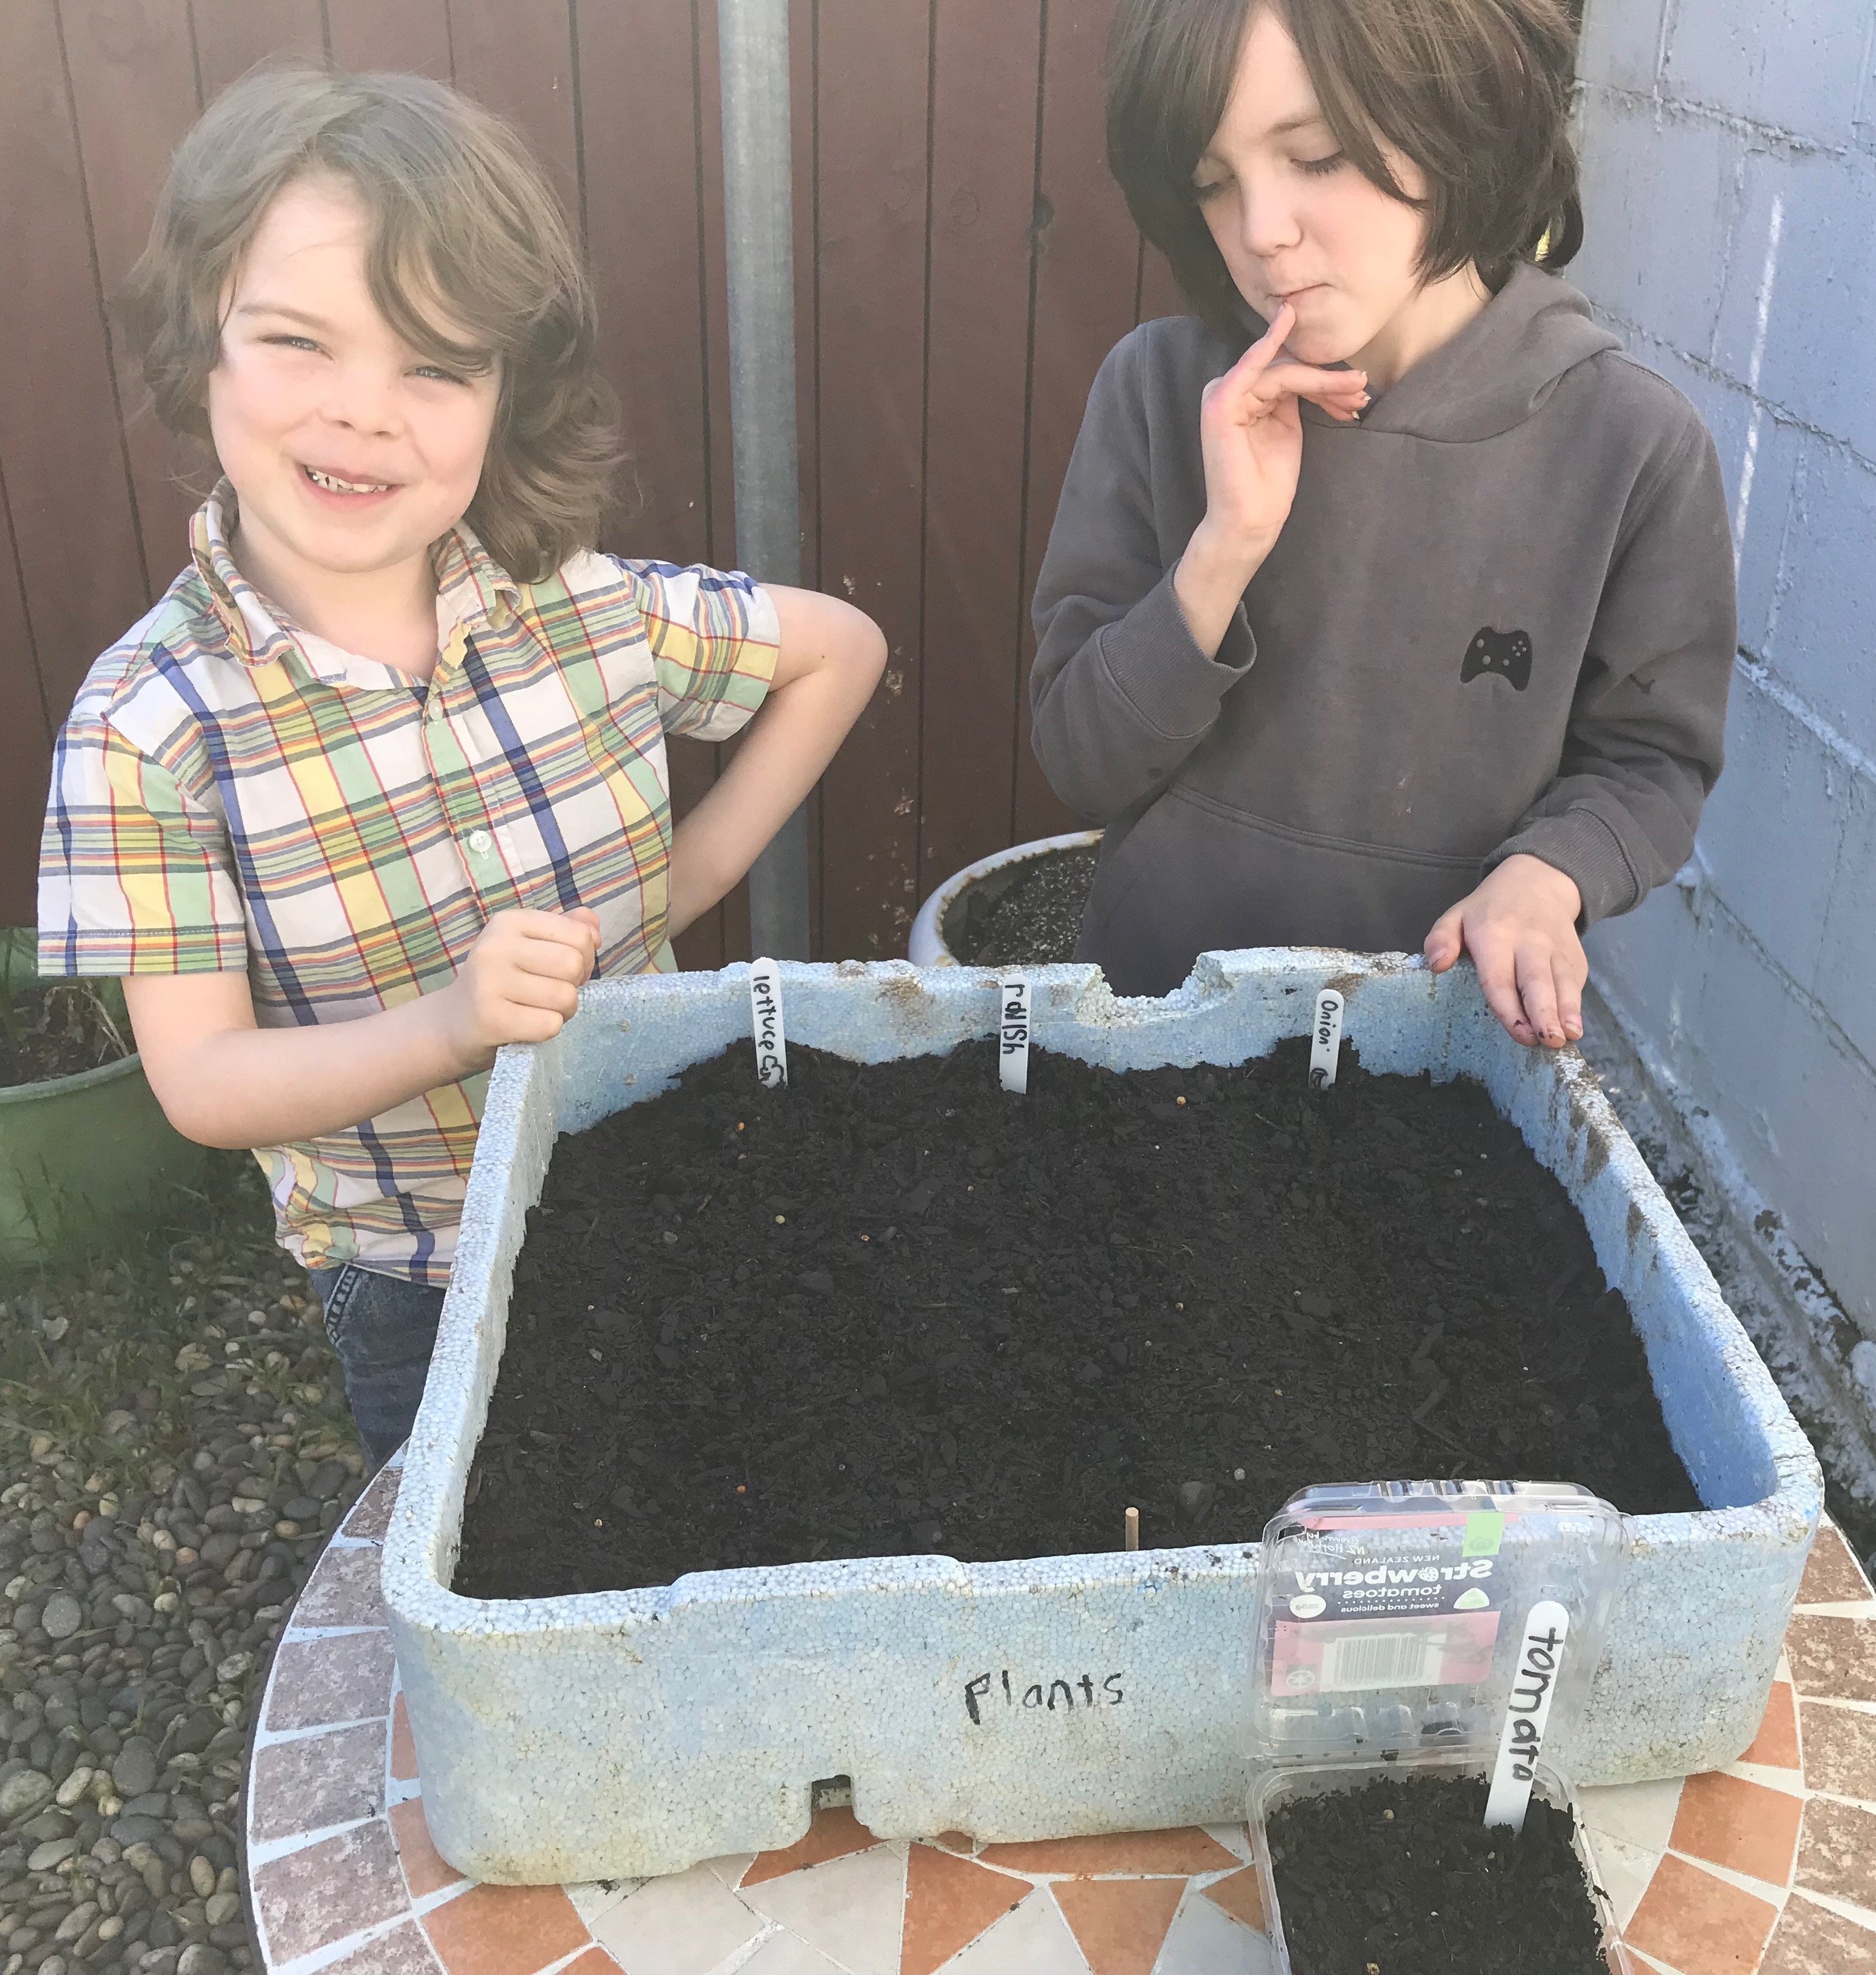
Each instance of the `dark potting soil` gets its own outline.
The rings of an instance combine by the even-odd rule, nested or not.
[[[126,1030],[105,1004],[96,985],[91,983],[27,984],[0,978],[0,1089],[45,1081],[101,1066],[127,1055]]]
[[[786,1089],[762,1089],[746,1047],[691,1069],[677,1088],[558,1142],[517,1269],[505,1352],[473,1474],[456,1584],[469,1595],[505,1597],[665,1583],[692,1569],[913,1551],[977,1561],[1119,1549],[1126,1506],[1140,1507],[1144,1545],[1251,1541],[1290,1493],[1313,1481],[1467,1475],[1578,1480],[1635,1513],[1700,1506],[1671,1446],[1622,1297],[1605,1291],[1581,1218],[1478,1086],[1365,1074],[1345,1048],[1338,1083],[1311,1093],[1302,1041],[1238,1067],[1115,1073],[1038,1052],[1023,1099],[1000,1092],[990,1043],[869,1067],[797,1047]]]
[[[954,957],[962,964],[992,966],[1040,965],[1066,962],[1073,960],[1083,912],[1094,881],[1099,849],[1091,846],[1040,854],[1030,860],[1000,895],[987,899],[979,886],[968,888],[946,914],[943,935]]]
[[[1352,1790],[1290,1799],[1272,1814],[1267,1832],[1293,1975],[1607,1975],[1597,1911],[1572,1843],[1572,1814],[1533,1798],[1519,1835],[1483,1825],[1488,1784],[1480,1777],[1382,1777]]]

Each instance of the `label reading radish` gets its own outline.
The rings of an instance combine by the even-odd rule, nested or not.
[[[1309,1080],[1311,1089],[1319,1090],[1333,1086],[1336,1078],[1345,1004],[1343,994],[1334,988],[1326,988],[1316,996],[1313,1017]]]
[[[751,963],[749,978],[753,1035],[758,1079],[765,1087],[775,1088],[787,1083],[787,1066],[781,987],[777,962],[763,958]]]
[[[999,1068],[1001,1088],[1017,1096],[1027,1093],[1031,1022],[1031,985],[1026,978],[1018,978],[1000,982]]]

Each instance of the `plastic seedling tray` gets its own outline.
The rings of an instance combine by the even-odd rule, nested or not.
[[[508,1284],[557,1137],[667,1089],[681,1071],[751,1037],[748,970],[642,978],[588,988],[580,1014],[551,1045],[504,1051],[492,1076],[453,1278],[385,1553],[384,1588],[436,1843],[450,1862],[482,1879],[534,1883],[669,1871],[718,1854],[787,1845],[806,1829],[816,1780],[851,1776],[856,1816],[883,1836],[960,1829],[998,1840],[1213,1822],[1241,1816],[1252,1770],[1238,1739],[1260,1549],[1242,1543],[971,1565],[932,1555],[692,1573],[660,1588],[503,1602],[471,1601],[451,1590],[465,1487],[504,1347]],[[1568,1756],[1582,1784],[1684,1773],[1731,1760],[1756,1732],[1822,1502],[1817,1462],[1710,1274],[1580,1059],[1520,1050],[1492,1019],[1467,969],[1436,978],[1404,958],[1284,949],[1202,956],[1187,985],[1162,1001],[1116,999],[1092,967],[1040,968],[1030,976],[1035,1045],[1115,1068],[1240,1063],[1311,1030],[1317,994],[1332,982],[1344,995],[1346,1036],[1370,1070],[1475,1077],[1573,1198],[1605,1272],[1635,1312],[1667,1426],[1706,1510],[1623,1520],[1621,1573],[1602,1672]],[[989,971],[846,963],[781,967],[788,1039],[869,1062],[948,1050],[999,1030],[1004,1002]],[[1020,1706],[1031,1687],[1063,1704]]]

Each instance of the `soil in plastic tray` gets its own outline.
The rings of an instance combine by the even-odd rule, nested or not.
[[[1288,1800],[1270,1816],[1267,1832],[1293,1975],[1607,1975],[1599,1918],[1573,1845],[1572,1812],[1533,1798],[1522,1833],[1484,1828],[1485,1779],[1448,1777],[1383,1778],[1354,1789]]]
[[[1067,962],[1073,958],[1084,909],[1092,889],[1098,856],[1096,846],[1089,846],[1040,854],[1026,863],[1017,876],[1000,895],[987,901],[980,886],[968,887],[946,915],[944,936],[954,955],[961,964],[989,966],[1041,965]]]
[[[1293,1490],[1318,1481],[1455,1476],[1576,1480],[1637,1513],[1700,1506],[1669,1439],[1624,1300],[1605,1289],[1581,1218],[1477,1084],[1365,1074],[1345,1048],[1339,1082],[1312,1093],[1300,1040],[1238,1067],[1115,1073],[1037,1052],[1024,1099],[1000,1091],[991,1043],[868,1067],[797,1046],[785,1089],[761,1089],[747,1046],[689,1070],[676,1088],[559,1141],[517,1264],[504,1353],[470,1485],[457,1588],[487,1598],[662,1584],[690,1569],[915,1552],[980,1561],[1119,1549],[1128,1505],[1140,1507],[1143,1546],[1252,1541]]]

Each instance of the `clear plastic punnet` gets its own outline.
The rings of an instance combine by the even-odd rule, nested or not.
[[[1267,1527],[1253,1635],[1247,1752],[1261,1768],[1473,1758],[1488,1770],[1497,1760],[1508,1716],[1542,1714],[1542,1732],[1528,1753],[1556,1770],[1567,1762],[1570,1729],[1585,1701],[1600,1654],[1625,1549],[1618,1511],[1575,1485],[1491,1480],[1319,1485],[1293,1496]],[[1535,1618],[1537,1639],[1552,1638],[1556,1650],[1527,1651],[1527,1631]]]

